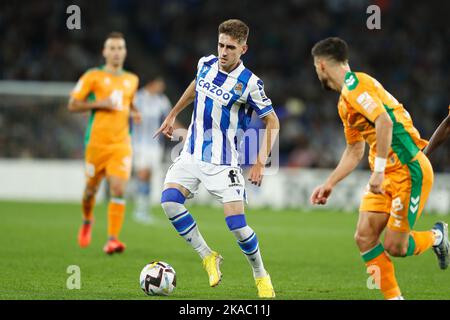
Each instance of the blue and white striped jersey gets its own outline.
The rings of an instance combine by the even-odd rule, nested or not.
[[[219,70],[218,59],[215,55],[210,55],[199,60],[197,68],[196,83],[196,93],[192,118],[183,152],[193,155],[196,159],[214,164],[237,166],[242,162],[240,158],[241,154],[240,149],[243,135],[250,120],[254,110],[261,119],[273,111],[272,102],[265,94],[263,82],[241,63],[236,69],[229,73]]]

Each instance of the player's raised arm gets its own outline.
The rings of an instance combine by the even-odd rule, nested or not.
[[[346,148],[343,153],[339,163],[335,169],[330,175],[324,184],[316,187],[311,196],[310,200],[312,204],[326,204],[328,198],[331,194],[333,188],[339,182],[349,175],[357,166],[361,160],[364,155],[365,145],[365,141],[358,141],[351,144],[347,144]]]
[[[441,123],[432,136],[427,147],[424,150],[425,155],[429,157],[432,152],[447,139],[450,137],[450,113]]]
[[[273,146],[276,140],[279,130],[280,126],[278,118],[275,112],[270,112],[269,114],[261,119],[265,125],[265,129],[261,147],[258,156],[257,160],[250,170],[249,176],[248,180],[253,184],[260,186],[262,182],[264,168]]]
[[[190,84],[187,88],[174,107],[169,113],[160,127],[153,137],[157,137],[161,132],[167,137],[171,139],[174,128],[174,125],[177,115],[195,100],[195,80],[190,83]]]

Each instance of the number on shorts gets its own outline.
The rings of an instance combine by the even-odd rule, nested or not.
[[[239,183],[240,183],[238,175],[238,171],[233,169],[234,170],[230,170],[228,176],[230,179],[232,184]]]
[[[395,213],[396,212],[403,210],[403,205],[401,201],[401,199],[402,198],[398,197],[394,199],[393,198],[392,205],[392,209]]]

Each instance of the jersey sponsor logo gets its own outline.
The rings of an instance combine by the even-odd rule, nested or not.
[[[104,79],[104,83],[105,85],[109,85],[111,83],[111,79],[109,77],[105,77]]]
[[[218,101],[223,104],[227,104],[228,102],[231,98],[231,94],[227,91],[224,90],[220,87],[204,79],[200,79],[197,83],[197,90],[201,92],[206,94],[209,97],[213,99]]]
[[[370,95],[369,93],[365,91],[357,97],[357,101],[368,113],[372,113],[375,109],[377,105],[375,101]]]

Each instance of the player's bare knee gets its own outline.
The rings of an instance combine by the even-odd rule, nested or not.
[[[137,174],[138,179],[142,181],[148,181],[150,179],[151,175],[150,170],[148,169],[142,169],[138,171]]]
[[[228,202],[224,203],[224,212],[225,216],[227,216],[243,214],[244,210],[244,205],[243,201],[231,201],[233,202]]]
[[[361,233],[355,232],[354,237],[355,242],[359,248],[364,247],[364,246],[366,242],[366,237],[364,237]]]
[[[402,254],[402,249],[395,246],[390,246],[384,249],[390,254],[388,255],[395,257],[401,257],[405,255],[406,255],[406,250],[404,254]]]
[[[110,186],[110,190],[111,196],[116,197],[123,197],[125,193],[125,185],[117,183],[118,184],[111,184]]]
[[[384,246],[389,255],[395,257],[405,257],[407,253],[408,248],[407,245],[405,245],[401,243],[399,243],[388,241],[389,242],[385,242]]]
[[[365,251],[375,246],[378,240],[378,237],[365,233],[361,232],[357,230],[354,235],[354,239],[358,247],[361,250]]]

